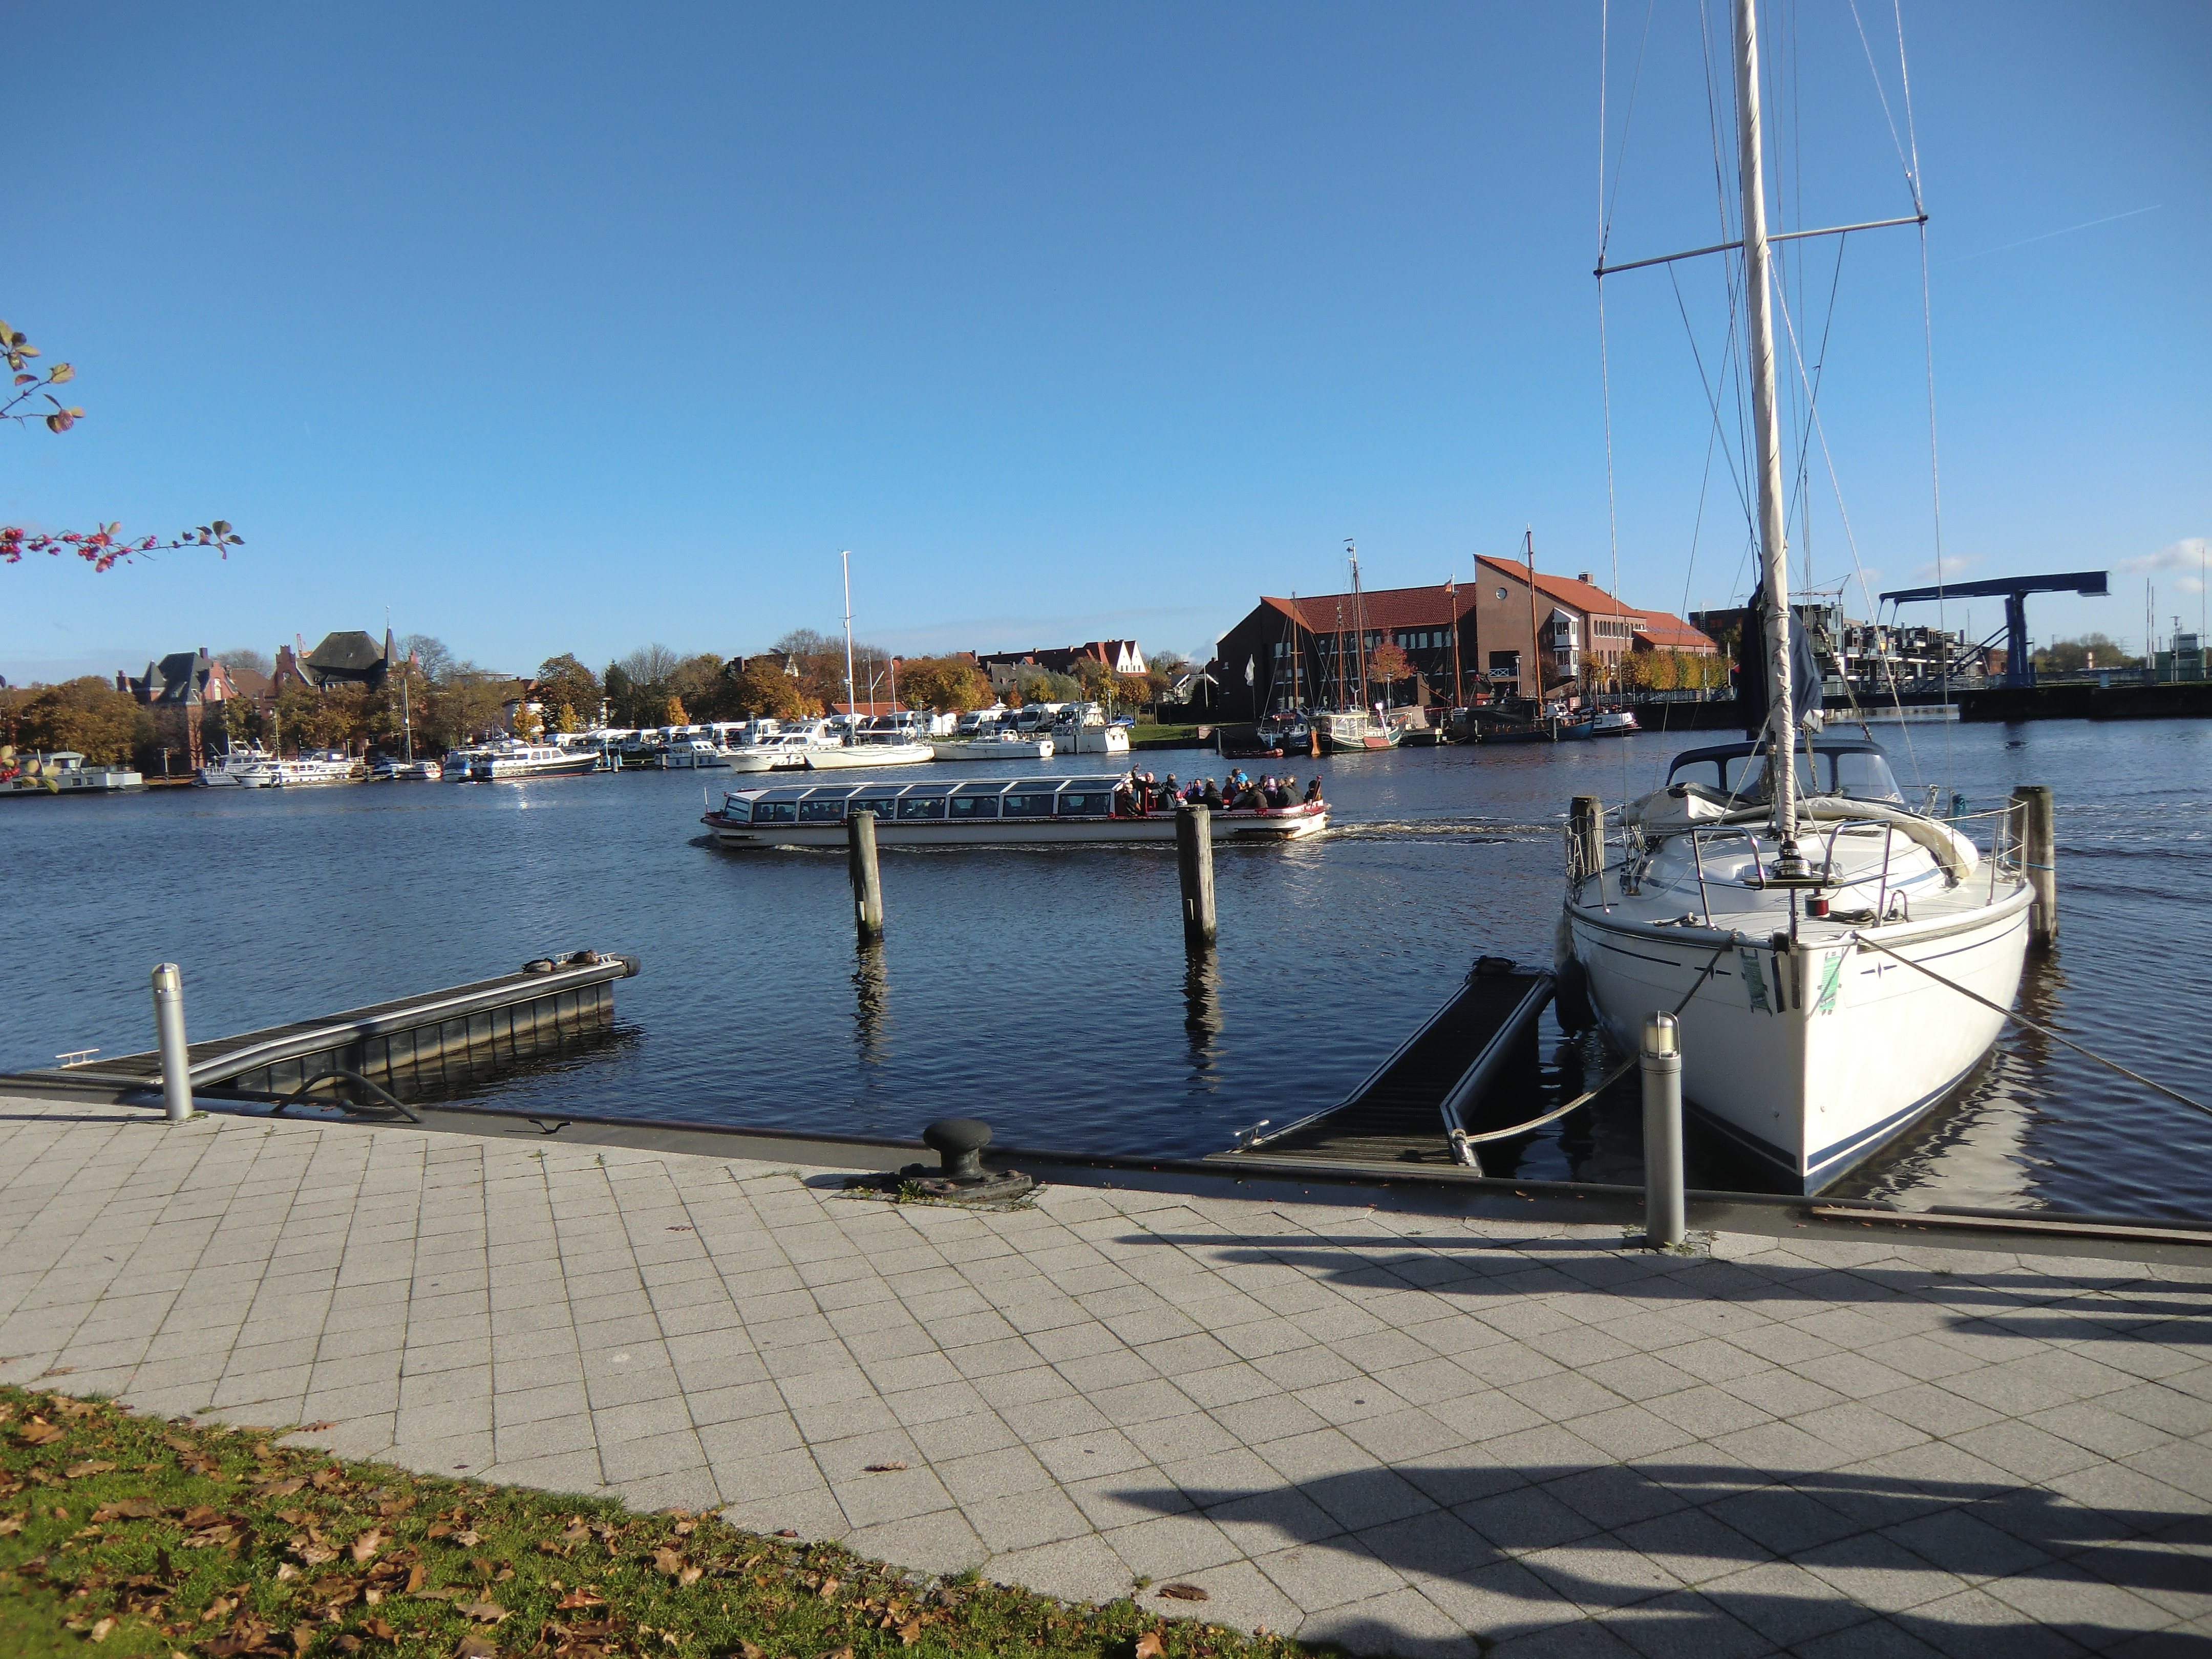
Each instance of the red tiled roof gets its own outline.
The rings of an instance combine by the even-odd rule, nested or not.
[[[1634,617],[1640,614],[1601,588],[1576,579],[1552,575],[1539,570],[1534,580],[1539,592],[1559,604],[1593,617]],[[1512,575],[1524,583],[1529,579],[1526,564],[1479,555],[1477,566],[1487,565],[1503,574]]]
[[[1638,631],[1637,637],[1654,648],[1698,653],[1717,653],[1717,645],[1711,638],[1676,616],[1660,611],[1645,610],[1636,613],[1644,620],[1645,626]]]
[[[1297,620],[1310,633],[1325,634],[1354,628],[1363,610],[1370,631],[1449,625],[1474,608],[1477,595],[1474,587],[1461,584],[1449,594],[1445,585],[1369,591],[1357,597],[1351,593],[1301,596],[1295,600],[1263,595],[1261,603]]]

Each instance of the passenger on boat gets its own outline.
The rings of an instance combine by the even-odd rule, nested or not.
[[[1112,795],[1112,816],[1122,817],[1143,817],[1145,811],[1140,785],[1133,773],[1117,781]]]
[[[1164,783],[1158,793],[1160,801],[1171,805],[1182,799],[1176,775],[1170,774],[1165,776]]]
[[[1318,803],[1322,799],[1322,781],[1317,775],[1312,778],[1304,798],[1304,803],[1310,805]]]
[[[1204,780],[1200,803],[1212,810],[1222,810],[1224,806],[1224,799],[1222,793],[1215,780],[1210,779]]]
[[[1266,780],[1267,787],[1264,792],[1266,803],[1269,807],[1279,810],[1289,807],[1292,804],[1286,781],[1278,778]]]

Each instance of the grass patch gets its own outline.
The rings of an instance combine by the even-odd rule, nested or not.
[[[207,1427],[136,1416],[113,1403],[0,1388],[0,1652],[18,1659],[65,1654],[211,1659],[799,1659],[997,1655],[1096,1656],[1100,1659],[1279,1659],[1312,1651],[1279,1636],[1252,1637],[1121,1599],[1103,1607],[1073,1604],[967,1576],[947,1581],[866,1560],[837,1547],[744,1533],[710,1514],[634,1514],[618,1503],[427,1476],[276,1444],[284,1429]]]
[[[1131,742],[1160,742],[1170,741],[1195,744],[1198,728],[1196,725],[1157,725],[1139,723],[1130,729]]]

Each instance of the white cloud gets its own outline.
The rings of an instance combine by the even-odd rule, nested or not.
[[[1932,562],[1918,568],[1915,573],[1923,584],[1935,584],[1940,579],[1947,582],[1961,578],[1965,573],[1986,562],[1985,556],[1975,554],[1947,556],[1940,568]]]
[[[2125,573],[2148,573],[2168,570],[2186,572],[2194,576],[2201,576],[2212,550],[2212,538],[2190,537],[2175,541],[2151,555],[2118,562],[2114,568]]]

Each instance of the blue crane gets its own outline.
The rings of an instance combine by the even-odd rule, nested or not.
[[[2086,596],[2107,596],[2107,571],[2093,571],[2048,575],[2002,578],[1881,592],[1881,602],[1898,604],[1973,597],[2002,597],[2005,602],[2007,653],[2004,682],[2007,686],[2027,686],[2035,684],[2026,616],[2025,598],[2028,593],[2069,592]]]

